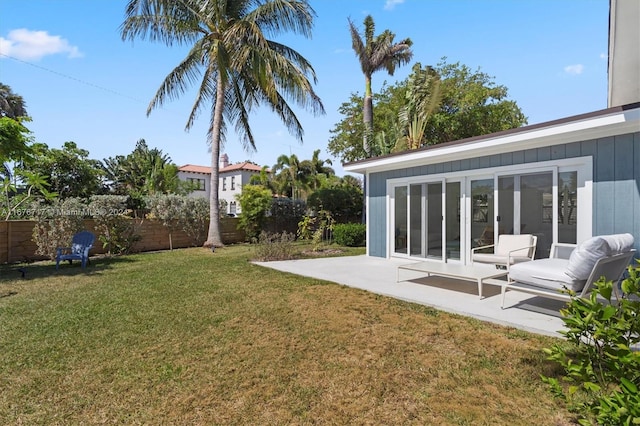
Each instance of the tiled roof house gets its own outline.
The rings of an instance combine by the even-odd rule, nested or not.
[[[228,155],[224,154],[221,157],[221,161],[219,173],[219,199],[227,201],[227,209],[226,213],[234,215],[241,213],[240,205],[236,199],[236,195],[241,194],[243,185],[248,184],[252,175],[259,174],[262,168],[261,166],[248,162],[229,164]],[[187,164],[179,167],[179,179],[191,182],[198,188],[188,195],[194,197],[206,197],[208,200],[210,196],[210,189],[211,167],[198,165]]]

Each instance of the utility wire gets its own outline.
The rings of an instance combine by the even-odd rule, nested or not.
[[[13,60],[33,67],[39,69],[46,71],[59,76],[103,91],[141,103],[145,104],[147,103],[141,100],[111,89],[100,86],[60,72],[29,62],[28,62],[0,52],[0,56],[2,56]]]

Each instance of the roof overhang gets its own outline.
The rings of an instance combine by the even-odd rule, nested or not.
[[[640,131],[640,103],[636,103],[572,117],[467,139],[434,145],[411,151],[347,163],[343,165],[345,171],[365,174],[418,166],[468,159],[491,155],[532,149],[613,136]]]

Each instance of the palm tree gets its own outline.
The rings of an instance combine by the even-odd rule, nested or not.
[[[439,75],[431,66],[427,66],[423,69],[420,63],[416,63],[412,68],[412,72],[407,81],[406,101],[405,105],[400,112],[398,117],[399,125],[404,129],[404,133],[399,137],[396,144],[395,151],[401,151],[418,149],[422,145],[424,138],[427,124],[431,116],[436,112],[440,105],[441,101],[441,81]]]
[[[288,156],[284,154],[278,157],[276,163],[273,167],[274,174],[281,171],[276,177],[279,182],[279,191],[281,195],[283,195],[290,190],[291,198],[295,199],[299,198],[301,190],[303,190],[305,186],[305,182],[301,177],[301,163],[296,155],[292,154]]]
[[[277,192],[274,184],[271,172],[267,166],[263,166],[258,174],[254,174],[250,177],[249,184],[254,185],[259,185],[264,187],[270,190],[273,194]]]
[[[229,127],[232,126],[246,150],[256,150],[255,140],[249,124],[250,113],[264,103],[276,113],[294,136],[302,143],[304,129],[287,101],[292,101],[316,114],[324,114],[324,107],[312,87],[311,79],[316,82],[315,72],[309,62],[296,51],[267,37],[290,31],[310,37],[315,13],[306,0],[129,0],[126,9],[126,17],[121,27],[123,40],[140,38],[163,42],[170,46],[174,44],[191,45],[188,54],[164,80],[148,107],[147,114],[167,100],[177,98],[199,80],[195,101],[186,124],[186,130],[191,129],[199,112],[210,105],[210,118],[207,138],[211,148],[211,167],[210,224],[205,247],[222,246],[219,217],[218,187],[219,183],[219,156],[221,144],[225,142]]]
[[[27,117],[26,105],[22,97],[22,96],[15,94],[12,90],[10,86],[0,83],[0,117],[7,117],[16,120],[20,117]]]
[[[314,150],[311,160],[305,160],[300,163],[300,167],[304,175],[304,179],[308,182],[311,189],[315,191],[320,187],[322,181],[335,174],[334,170],[330,167],[324,165],[327,164],[332,165],[331,159],[323,160],[319,158],[321,150]]]
[[[395,33],[387,30],[374,37],[375,25],[372,17],[368,15],[364,20],[364,39],[350,18],[349,23],[352,41],[352,46],[359,60],[365,79],[365,93],[363,111],[363,118],[365,129],[363,147],[367,156],[371,154],[370,144],[373,134],[373,101],[371,84],[373,72],[385,69],[392,77],[397,66],[406,64],[411,60],[413,53],[411,49],[412,41],[408,38],[394,44]]]

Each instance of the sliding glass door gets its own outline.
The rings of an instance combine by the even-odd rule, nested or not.
[[[394,188],[394,227],[393,252],[397,254],[406,254],[415,257],[442,259],[444,254],[443,245],[444,232],[443,227],[444,220],[443,203],[444,194],[442,181],[429,182],[398,186]]]
[[[494,178],[484,178],[486,179],[470,180],[470,191],[471,195],[470,199],[471,205],[470,220],[471,218],[469,240],[471,248],[493,244],[494,240],[494,221],[495,217],[494,210]]]

